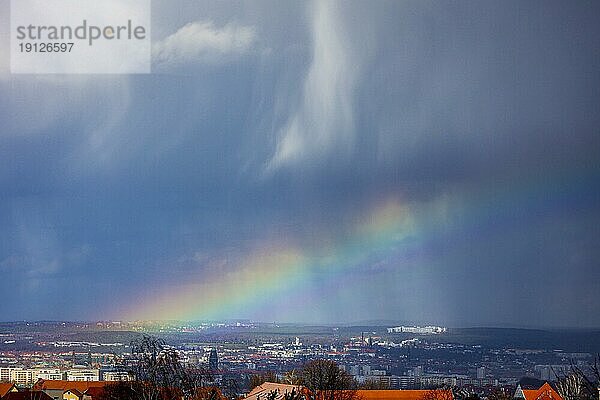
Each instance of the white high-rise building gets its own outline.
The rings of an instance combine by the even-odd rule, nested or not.
[[[38,379],[49,380],[62,380],[65,378],[65,374],[59,369],[39,369],[37,370],[36,371],[36,382]]]
[[[485,367],[482,366],[477,368],[477,379],[484,379],[486,376],[486,371]]]
[[[401,333],[424,334],[441,334],[447,331],[446,327],[430,326],[420,327],[418,326],[399,326],[397,327],[387,328],[388,333]]]
[[[132,380],[132,378],[129,374],[128,372],[122,371],[104,371],[102,374],[102,379],[105,381],[127,381]]]
[[[0,382],[9,382],[11,379],[11,372],[12,368],[0,368]]]
[[[100,381],[100,373],[99,369],[94,369],[74,368],[76,369],[71,369],[66,372],[66,380],[71,381]]]
[[[11,370],[10,377],[11,375],[10,381],[18,385],[23,386],[29,386],[34,384],[37,380],[37,371],[32,369],[15,368]]]

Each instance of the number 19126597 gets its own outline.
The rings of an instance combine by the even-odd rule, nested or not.
[[[70,53],[74,45],[75,44],[71,42],[67,43],[33,43],[28,42],[24,43],[19,43],[20,52],[31,53],[29,52],[42,53]]]

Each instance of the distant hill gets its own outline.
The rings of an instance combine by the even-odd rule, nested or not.
[[[480,345],[488,347],[526,349],[561,350],[567,352],[577,352],[600,353],[600,330],[567,329],[555,330],[529,329],[503,328],[454,328],[438,338],[439,341],[472,345]]]

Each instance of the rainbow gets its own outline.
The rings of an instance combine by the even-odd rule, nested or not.
[[[543,224],[550,224],[571,210],[582,212],[593,208],[597,197],[594,184],[598,178],[597,173],[587,174],[575,171],[549,171],[544,180],[537,176],[520,180],[518,185],[506,183],[502,185],[492,181],[486,187],[465,188],[428,202],[412,203],[402,202],[395,196],[377,204],[335,234],[324,235],[319,245],[301,246],[288,243],[271,242],[258,247],[234,266],[207,268],[206,264],[198,266],[199,277],[176,288],[167,284],[163,293],[142,296],[130,309],[120,315],[121,319],[162,320],[216,320],[225,318],[244,318],[248,315],[267,315],[273,304],[292,296],[300,301],[309,300],[311,286],[317,280],[330,288],[329,293],[319,294],[332,297],[343,294],[336,285],[336,279],[361,271],[384,260],[391,261],[394,267],[429,268],[437,261],[428,259],[427,250],[458,236],[460,245],[468,245],[468,240],[485,240],[496,235],[511,235],[516,226]],[[427,286],[416,289],[428,291],[430,299],[444,287],[436,288],[434,281],[428,281]],[[408,255],[411,241],[425,252],[419,255]],[[348,289],[360,298],[361,283]],[[395,285],[397,281],[382,282]]]
[[[175,290],[171,287],[163,293],[142,298],[121,317],[128,320],[217,320],[227,316],[237,315],[241,318],[249,312],[254,313],[287,293],[301,292],[317,276],[321,279],[332,279],[341,273],[346,273],[394,252],[402,241],[416,234],[416,227],[410,207],[394,199],[385,201],[348,228],[341,240],[323,240],[324,245],[312,248],[303,248],[299,246],[271,244],[265,245],[245,257],[245,261],[239,263],[232,268],[208,268],[215,272],[202,274],[200,279],[185,284]]]

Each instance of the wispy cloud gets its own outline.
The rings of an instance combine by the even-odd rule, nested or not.
[[[312,61],[303,86],[302,98],[297,109],[292,111],[286,123],[279,133],[276,151],[268,165],[268,170],[273,170],[285,165],[297,162],[315,156],[324,156],[333,151],[347,155],[352,151],[354,144],[354,93],[358,82],[361,59],[353,50],[351,41],[344,31],[344,26],[338,13],[336,1],[314,1],[311,11],[313,48],[312,53]]]
[[[198,21],[187,24],[174,33],[153,45],[153,61],[155,67],[160,67],[193,63],[212,63],[225,61],[228,57],[241,55],[249,51],[256,41],[256,33],[253,27],[239,25],[235,23],[230,23],[222,27],[216,27],[212,22]]]

